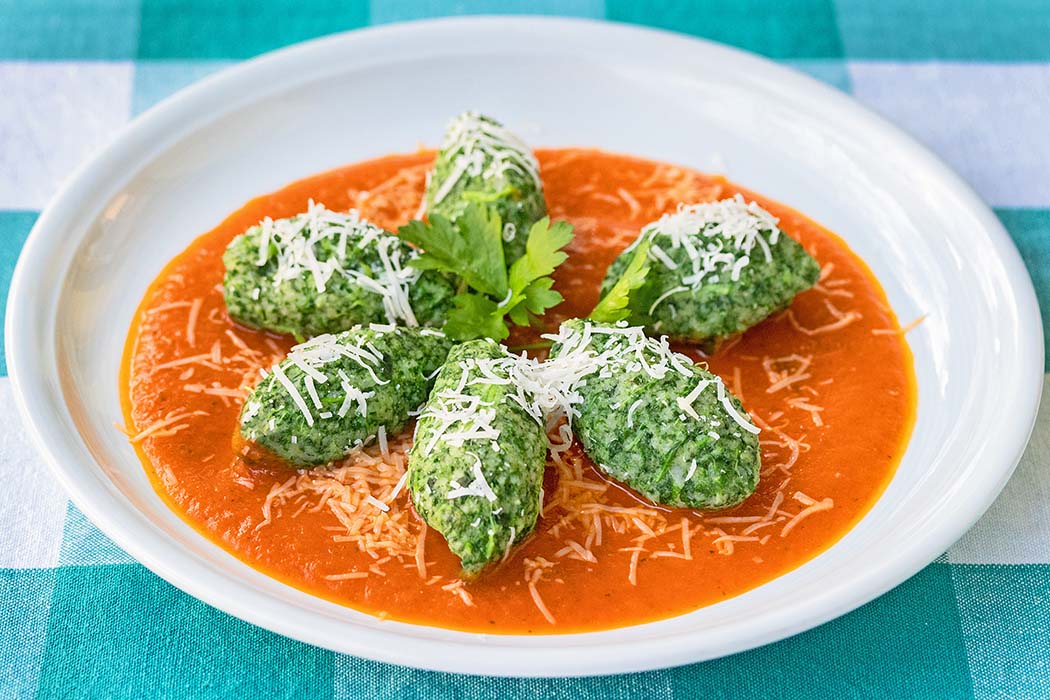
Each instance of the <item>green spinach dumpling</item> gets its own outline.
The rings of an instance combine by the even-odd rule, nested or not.
[[[471,202],[490,204],[499,214],[503,223],[504,250],[508,264],[524,254],[529,231],[533,225],[547,214],[537,160],[528,146],[496,120],[471,112],[466,112],[454,119],[447,130],[426,190],[426,212],[455,220]]]
[[[697,343],[709,351],[726,338],[742,333],[777,311],[787,307],[797,294],[813,286],[820,277],[820,265],[798,243],[778,229],[778,221],[770,213],[739,195],[723,201],[686,206],[644,227],[636,242],[619,256],[610,267],[602,286],[603,296],[617,282],[631,260],[633,249],[644,240],[649,242],[650,271],[643,286],[631,295],[631,320],[655,335],[666,335],[675,340]]]
[[[442,365],[453,343],[436,330],[373,325],[359,326],[339,334],[319,336],[297,346],[259,382],[242,407],[236,443],[247,443],[247,459],[268,463],[271,454],[288,466],[297,467],[329,463],[376,439],[381,429],[391,436],[401,430],[426,401],[436,370]],[[259,447],[266,451],[257,455]]]
[[[668,347],[666,339],[658,340],[647,337],[641,327],[604,324],[583,320],[571,320],[562,324],[548,362],[574,369],[581,378],[576,389],[578,395],[572,427],[589,457],[604,471],[661,505],[705,509],[721,509],[740,503],[755,491],[759,478],[761,459],[757,428],[738,399],[729,392],[720,378]]]
[[[438,375],[430,398],[418,420],[409,459],[409,488],[417,512],[433,528],[444,536],[452,552],[460,558],[464,575],[470,578],[504,555],[532,531],[538,516],[548,441],[535,401],[518,380],[517,364],[530,361],[509,354],[504,347],[488,339],[469,341],[453,348]]]
[[[223,256],[226,271],[223,285],[225,301],[231,318],[247,326],[307,337],[344,331],[357,324],[388,323],[410,326],[442,326],[455,294],[453,283],[439,272],[418,270],[409,264],[419,253],[396,236],[360,218],[358,212],[337,213],[311,201],[307,213],[279,220],[267,219],[232,240]]]

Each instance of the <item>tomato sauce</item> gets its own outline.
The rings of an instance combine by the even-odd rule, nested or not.
[[[339,579],[341,572],[370,569],[376,559],[337,538],[339,523],[328,508],[282,508],[265,518],[268,493],[295,473],[288,468],[256,469],[242,463],[231,445],[244,392],[261,369],[279,360],[293,343],[290,338],[240,327],[227,317],[221,291],[223,251],[231,239],[266,217],[287,217],[304,211],[310,198],[338,211],[355,207],[374,222],[393,231],[416,214],[434,152],[389,156],[313,176],[251,201],[194,242],[162,271],[143,299],[127,341],[120,382],[127,426],[157,492],[196,530],[243,561],[296,588],[382,617],[455,629],[497,633],[563,633],[606,629],[666,618],[739,595],[803,564],[839,540],[874,504],[893,475],[912,429],[916,394],[910,352],[877,280],[842,240],[796,211],[743,189],[725,179],[642,159],[583,149],[546,149],[537,151],[550,214],[576,227],[568,261],[556,271],[556,286],[567,300],[544,319],[551,331],[562,319],[589,314],[606,268],[643,226],[679,204],[726,198],[740,191],[779,217],[782,229],[803,244],[824,268],[820,284],[797,297],[792,306],[706,357],[687,347],[676,348],[710,365],[740,397],[763,430],[763,473],[757,492],[740,506],[715,513],[658,510],[669,524],[684,524],[692,534],[688,546],[679,531],[646,540],[644,553],[628,516],[623,533],[610,519],[599,542],[589,541],[592,562],[566,552],[567,538],[582,544],[584,536],[555,526],[564,514],[556,506],[544,511],[535,533],[503,563],[465,586],[469,601],[440,585],[426,585],[411,560],[387,562],[380,575]],[[427,576],[454,583],[459,564],[437,533],[425,535]],[[606,506],[630,508],[646,505],[627,488],[609,483],[576,451],[588,483],[604,485]],[[508,345],[534,343],[542,329],[517,329]],[[540,580],[528,578],[530,560],[553,564]],[[544,489],[553,493],[563,475],[550,466]]]

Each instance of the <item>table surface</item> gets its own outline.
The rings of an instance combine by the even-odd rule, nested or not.
[[[1035,434],[1017,472],[993,507],[965,537],[908,582],[851,614],[791,639],[729,658],[665,671],[594,679],[491,679],[424,672],[340,655],[280,637],[212,609],[160,580],[111,543],[70,503],[20,430],[4,360],[0,353],[0,464],[7,482],[0,494],[0,697],[233,697],[247,695],[326,698],[569,697],[722,697],[1050,698],[1050,407],[1040,412]],[[791,0],[659,0],[640,4],[626,0],[414,0],[361,2],[326,0],[241,0],[219,5],[207,0],[0,0],[0,314],[20,248],[37,216],[68,172],[100,147],[131,117],[204,75],[261,52],[320,35],[370,25],[453,14],[527,12],[603,18],[677,30],[753,50],[825,80],[880,112],[923,141],[966,178],[995,209],[1024,256],[1043,304],[1050,302],[1050,7],[1048,0]]]

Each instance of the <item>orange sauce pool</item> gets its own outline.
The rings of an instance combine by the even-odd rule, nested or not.
[[[576,227],[568,261],[556,272],[557,286],[567,300],[545,318],[552,330],[564,318],[586,315],[597,301],[599,283],[608,265],[645,224],[678,205],[745,194],[780,218],[781,227],[819,260],[825,273],[817,287],[798,296],[790,309],[766,321],[711,357],[678,347],[710,365],[742,399],[762,430],[763,472],[757,492],[742,505],[718,513],[653,508],[619,484],[608,482],[576,448],[569,468],[547,467],[545,507],[535,533],[500,565],[470,584],[457,584],[458,562],[433,530],[420,536],[420,558],[379,559],[348,540],[332,506],[300,496],[291,501],[272,500],[296,472],[253,469],[240,462],[230,446],[243,396],[262,368],[278,361],[292,344],[290,338],[240,327],[228,318],[221,293],[222,253],[231,239],[266,217],[287,217],[304,211],[310,198],[338,211],[356,207],[370,220],[393,231],[416,213],[434,152],[389,156],[319,174],[253,200],[189,246],[163,270],[144,297],[129,334],[122,369],[121,390],[127,427],[156,489],[177,513],[209,539],[249,564],[297,588],[363,611],[408,622],[492,633],[562,633],[600,630],[670,617],[741,594],[801,565],[839,540],[873,505],[894,473],[912,428],[916,392],[910,354],[878,282],[840,239],[801,214],[717,177],[637,158],[583,149],[545,149],[537,152],[551,217],[567,219]],[[424,532],[403,491],[398,498],[408,528]],[[568,518],[573,499],[583,503],[587,517]],[[509,344],[534,341],[537,331],[517,332]]]

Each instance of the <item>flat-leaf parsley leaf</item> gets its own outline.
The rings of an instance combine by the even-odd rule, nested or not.
[[[502,298],[507,294],[508,287],[507,272],[502,243],[502,224],[499,214],[492,208],[471,204],[455,222],[436,214],[431,216],[429,222],[414,220],[399,229],[400,237],[424,250],[424,254],[413,260],[411,264],[420,269],[432,269],[455,274],[472,288],[482,293]]]
[[[631,293],[641,287],[645,281],[649,271],[648,253],[650,245],[649,241],[644,241],[637,247],[631,260],[623,274],[613,287],[602,297],[589,316],[591,320],[607,323],[612,323],[627,319],[631,315],[630,302]]]
[[[529,230],[525,254],[507,268],[503,252],[502,222],[497,211],[480,203],[471,203],[454,222],[435,214],[428,222],[413,221],[399,229],[401,237],[422,249],[422,254],[411,263],[417,268],[438,270],[456,275],[462,280],[460,292],[454,299],[455,307],[450,313],[444,328],[445,333],[455,340],[467,340],[486,336],[502,342],[509,334],[507,319],[517,325],[528,325],[563,300],[563,295],[552,289],[553,280],[550,276],[569,256],[562,250],[573,238],[572,226],[564,221],[551,222],[546,217],[536,222]]]

